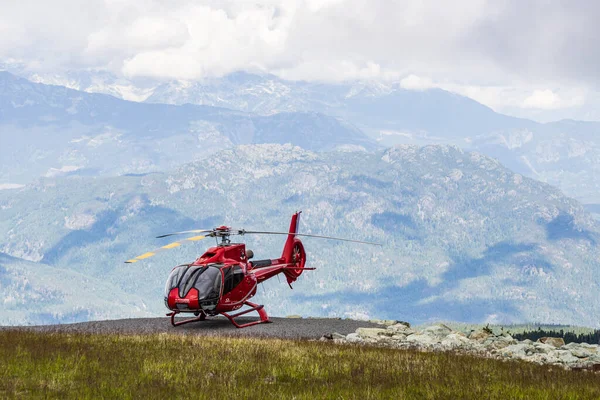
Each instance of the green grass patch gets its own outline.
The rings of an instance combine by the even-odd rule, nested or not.
[[[45,398],[187,398],[213,399],[224,398],[259,399],[312,399],[316,398],[349,399],[399,398],[404,399],[600,399],[600,374],[565,371],[555,367],[539,366],[521,362],[505,362],[447,353],[431,353],[318,342],[220,337],[195,337],[163,334],[142,336],[97,335],[57,333],[53,334],[9,330],[0,332],[0,397]]]

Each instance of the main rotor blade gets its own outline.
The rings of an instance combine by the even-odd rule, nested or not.
[[[180,246],[186,242],[193,242],[201,240],[210,236],[206,235],[196,236],[192,237],[176,242],[171,243],[149,252],[143,254],[134,258],[125,261],[125,263],[134,263],[145,259],[153,256],[161,252],[175,248]]]
[[[183,234],[192,233],[198,233],[211,232],[214,230],[210,229],[207,230],[203,229],[196,229],[198,230],[193,230],[183,231],[165,234],[157,236],[156,238],[162,238],[170,236]]]
[[[326,236],[319,235],[305,234],[296,233],[292,235],[319,238],[351,242],[367,244],[382,246],[382,244],[373,242],[355,240]],[[284,232],[262,231],[252,231],[242,230],[240,234],[261,234],[284,235],[289,235],[289,232]]]

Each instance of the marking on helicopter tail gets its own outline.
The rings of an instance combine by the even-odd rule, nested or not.
[[[144,254],[136,257],[136,259],[140,260],[148,258],[155,255],[155,253],[153,252],[148,252]]]
[[[181,245],[182,244],[178,242],[174,242],[169,244],[161,247],[164,249],[171,249],[177,247]]]
[[[129,260],[128,260],[124,263],[134,263],[139,261],[135,259],[131,259]]]
[[[205,238],[205,236],[201,236],[203,235],[199,236],[191,237],[184,240],[191,241],[197,241]]]

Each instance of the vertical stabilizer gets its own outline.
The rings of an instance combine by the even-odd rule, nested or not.
[[[298,268],[291,267],[284,270],[288,283],[291,288],[291,283],[293,282],[302,274],[306,259],[306,255],[302,244],[300,240],[296,235],[298,233],[298,229],[301,211],[297,211],[292,217],[290,224],[289,232],[284,247],[282,257],[285,264],[294,264]]]
[[[284,249],[282,254],[282,258],[284,258],[286,263],[291,262],[293,253],[293,249],[296,235],[295,235],[298,231],[300,217],[301,211],[297,211],[296,213],[292,215],[288,236],[284,246]]]

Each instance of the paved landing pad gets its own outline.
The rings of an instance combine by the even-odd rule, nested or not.
[[[20,327],[0,327],[0,329],[25,329],[46,332],[64,332],[109,334],[113,333],[122,334],[142,334],[165,333],[192,335],[208,335],[213,336],[222,335],[231,336],[270,337],[294,339],[317,339],[326,334],[337,332],[343,334],[353,333],[358,327],[382,327],[367,321],[359,321],[346,319],[312,318],[271,318],[272,323],[261,324],[241,329],[236,328],[224,317],[209,318],[205,321],[192,323],[176,327],[171,326],[169,317],[162,318],[146,318],[113,320],[86,322],[70,324]],[[236,321],[243,323],[255,320],[254,318],[247,318],[239,317]]]

